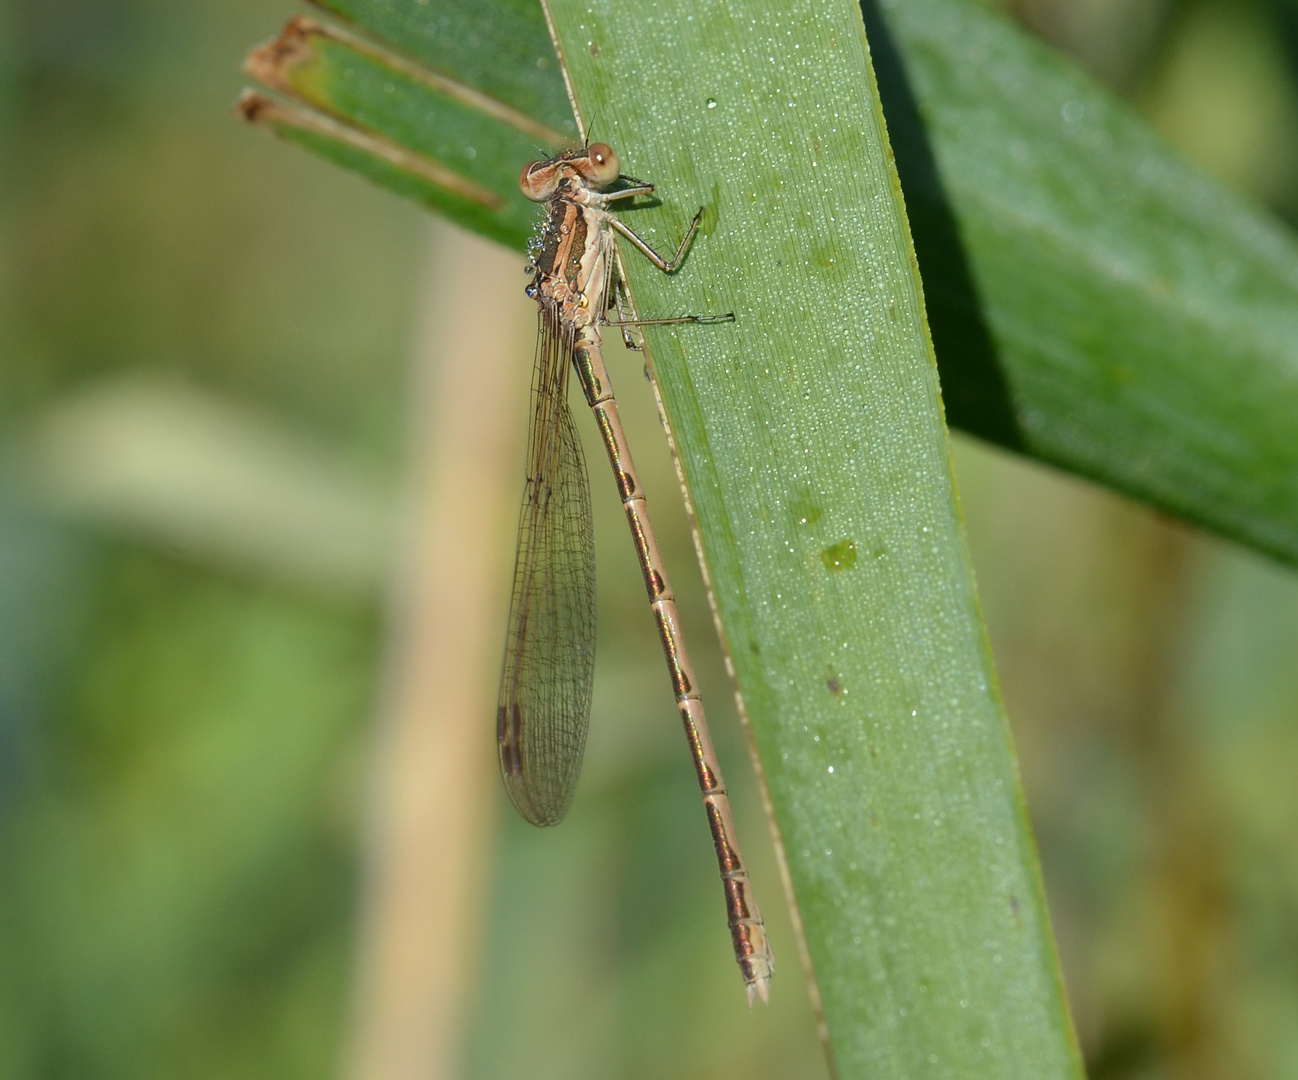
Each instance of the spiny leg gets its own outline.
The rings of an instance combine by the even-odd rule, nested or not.
[[[669,260],[665,259],[627,225],[610,214],[607,219],[611,227],[629,241],[651,262],[664,273],[672,273],[679,267],[686,253],[704,212],[704,208],[700,207],[692,220],[673,257]]]

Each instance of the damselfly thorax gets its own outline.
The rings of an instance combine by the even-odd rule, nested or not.
[[[678,620],[674,598],[658,549],[603,360],[600,328],[617,324],[631,347],[638,345],[632,331],[642,326],[733,321],[733,315],[635,319],[621,278],[615,236],[621,235],[663,272],[674,273],[686,253],[703,211],[696,213],[672,259],[665,259],[608,209],[609,204],[653,192],[653,185],[620,174],[617,155],[603,143],[524,167],[519,186],[528,199],[545,203],[545,215],[531,248],[533,279],[526,292],[538,302],[540,329],[533,386],[526,489],[521,510],[513,590],[497,716],[498,753],[507,793],[523,817],[537,825],[555,824],[565,815],[574,794],[588,729],[594,652],[594,562],[589,495],[580,445],[567,403],[567,375],[574,370],[595,417],[618,484],[691,753],[723,881],[733,947],[750,996],[766,997],[773,963],[747,873],[735,843],[729,803]]]
[[[560,318],[576,327],[598,326],[607,307],[612,249],[610,214],[580,197],[592,194],[588,188],[576,187],[569,196],[572,183],[566,179],[562,187],[547,201],[545,218],[536,237],[539,245],[535,253],[535,279],[526,291],[533,299],[557,305]]]

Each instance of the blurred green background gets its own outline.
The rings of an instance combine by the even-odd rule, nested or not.
[[[417,209],[234,122],[241,56],[291,12],[265,0],[12,0],[0,10],[0,1042],[3,1078],[317,1077],[342,1074],[352,1019],[370,755],[386,650],[396,509],[408,462],[418,318],[442,237]],[[1291,571],[1197,534],[1094,488],[957,438],[957,471],[983,601],[1023,770],[1070,994],[1092,1078],[1298,1078],[1298,582]],[[780,965],[770,1008],[747,1012],[729,957],[711,852],[618,503],[589,442],[601,573],[599,666],[587,772],[568,822],[542,834],[499,811],[475,978],[464,987],[466,1077],[825,1077],[761,813],[653,405],[632,360],[614,359],[630,436],[650,492]],[[1291,222],[1298,220],[1298,5],[1274,0],[1025,0],[1002,5],[1136,103],[1191,159]]]

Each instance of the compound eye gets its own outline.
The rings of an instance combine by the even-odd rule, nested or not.
[[[543,161],[529,164],[522,169],[519,178],[519,187],[525,197],[534,202],[545,202],[553,196],[559,184],[559,172],[553,162]]]
[[[590,179],[595,183],[602,185],[611,183],[618,178],[620,171],[620,163],[617,155],[611,147],[603,143],[594,143],[588,147],[587,154],[590,165],[587,171]]]

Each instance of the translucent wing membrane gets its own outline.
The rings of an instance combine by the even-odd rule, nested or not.
[[[588,485],[582,452],[566,399],[574,333],[572,325],[563,323],[553,302],[542,300],[528,449],[528,474],[520,516],[515,571],[497,716],[498,747],[502,774],[511,801],[526,820],[540,826],[557,824],[569,809],[578,778],[589,724],[595,636],[594,549]]]

